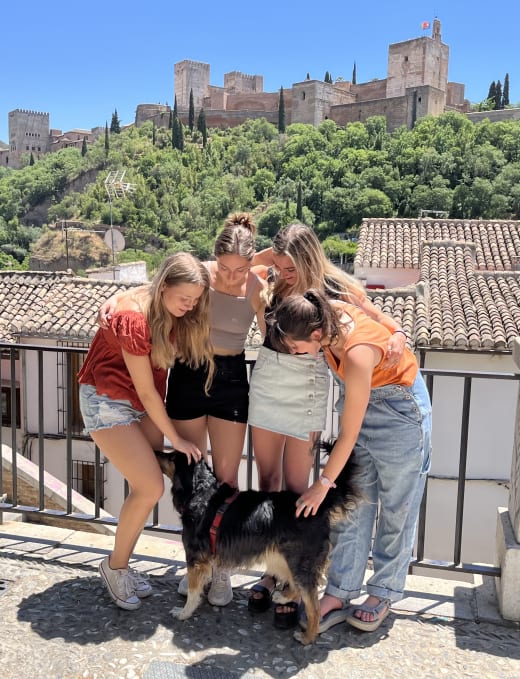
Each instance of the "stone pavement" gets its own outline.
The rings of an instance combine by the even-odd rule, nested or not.
[[[376,633],[367,634],[340,624],[319,637],[314,645],[303,647],[287,632],[273,629],[271,613],[252,616],[247,609],[247,588],[254,582],[259,572],[240,572],[233,576],[234,602],[222,609],[203,604],[190,621],[176,621],[168,611],[183,602],[175,589],[184,569],[182,545],[177,540],[143,535],[138,544],[134,567],[149,573],[155,591],[135,613],[118,609],[109,599],[96,573],[99,562],[110,551],[113,537],[15,521],[0,524],[0,678],[11,679],[238,679],[296,677],[304,679],[429,678],[520,679],[520,626],[503,621],[498,614],[492,579],[476,578],[473,583],[412,576],[408,578],[406,595]]]

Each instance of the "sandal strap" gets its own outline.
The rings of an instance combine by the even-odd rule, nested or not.
[[[354,606],[352,611],[353,615],[356,611],[360,611],[373,614],[377,616],[377,617],[383,612],[385,608],[390,608],[390,601],[386,599],[381,599],[376,606],[372,606],[365,603],[358,605]]]

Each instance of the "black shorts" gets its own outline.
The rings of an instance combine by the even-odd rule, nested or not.
[[[169,417],[176,420],[190,420],[205,416],[210,416],[234,422],[246,423],[248,415],[249,387],[244,351],[240,354],[232,356],[215,356],[215,372],[208,396],[204,390],[207,373],[207,366],[196,369],[192,369],[182,362],[177,361],[169,374],[166,401],[166,407]]]

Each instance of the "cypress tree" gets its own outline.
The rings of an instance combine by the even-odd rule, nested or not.
[[[308,71],[307,73],[306,80],[310,80],[310,75]]]
[[[120,134],[120,123],[117,111],[117,109],[115,109],[113,114],[112,115],[110,130],[111,134],[112,133]]]
[[[86,136],[85,137],[84,135],[82,144],[81,153],[82,157],[86,156],[88,149],[87,145]]]
[[[173,125],[174,115],[174,111],[170,110],[169,119],[168,129],[172,129]]]
[[[108,124],[106,120],[105,131],[105,137],[104,144],[105,152],[105,156],[108,156],[110,144],[109,143],[109,135]]]
[[[178,116],[178,109],[177,98],[175,94],[174,99],[174,105],[173,112],[174,116]]]
[[[498,80],[496,84],[495,102],[494,109],[497,110],[502,108],[502,85],[500,80]]]
[[[199,114],[197,122],[197,129],[201,132],[203,141],[203,147],[205,148],[207,141],[207,136],[206,117],[205,112],[203,108],[201,108]]]
[[[31,151],[29,163],[30,166],[34,165],[35,161],[34,156],[32,151]]]
[[[354,62],[352,76],[352,84],[356,84],[357,82],[356,63],[357,62]]]
[[[156,142],[156,127],[155,120],[153,120],[152,123],[153,123],[152,134],[152,145],[155,146]]]
[[[284,102],[284,92],[282,86],[280,89],[279,99],[278,120],[278,130],[281,134],[285,133],[286,129],[285,105]]]
[[[504,81],[503,91],[502,98],[502,108],[506,108],[510,103],[509,96],[509,73],[506,73]]]
[[[496,84],[494,80],[490,85],[487,98],[490,102],[492,104],[493,108],[495,107],[496,99]]]
[[[189,110],[188,123],[190,131],[191,132],[193,132],[195,120],[195,115],[194,104],[193,91],[194,90],[190,89],[189,106]]]
[[[324,82],[328,83],[329,81],[330,76],[328,70],[325,72],[324,81]]]
[[[296,216],[300,223],[303,219],[303,214],[302,209],[303,211],[302,196],[302,189],[301,182],[302,181],[298,182],[297,197]]]

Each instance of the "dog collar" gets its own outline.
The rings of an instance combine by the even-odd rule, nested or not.
[[[216,542],[218,530],[222,520],[224,514],[226,510],[229,506],[239,495],[238,489],[234,494],[228,497],[222,504],[218,509],[216,513],[210,528],[210,541],[211,553],[214,557],[216,553]]]

